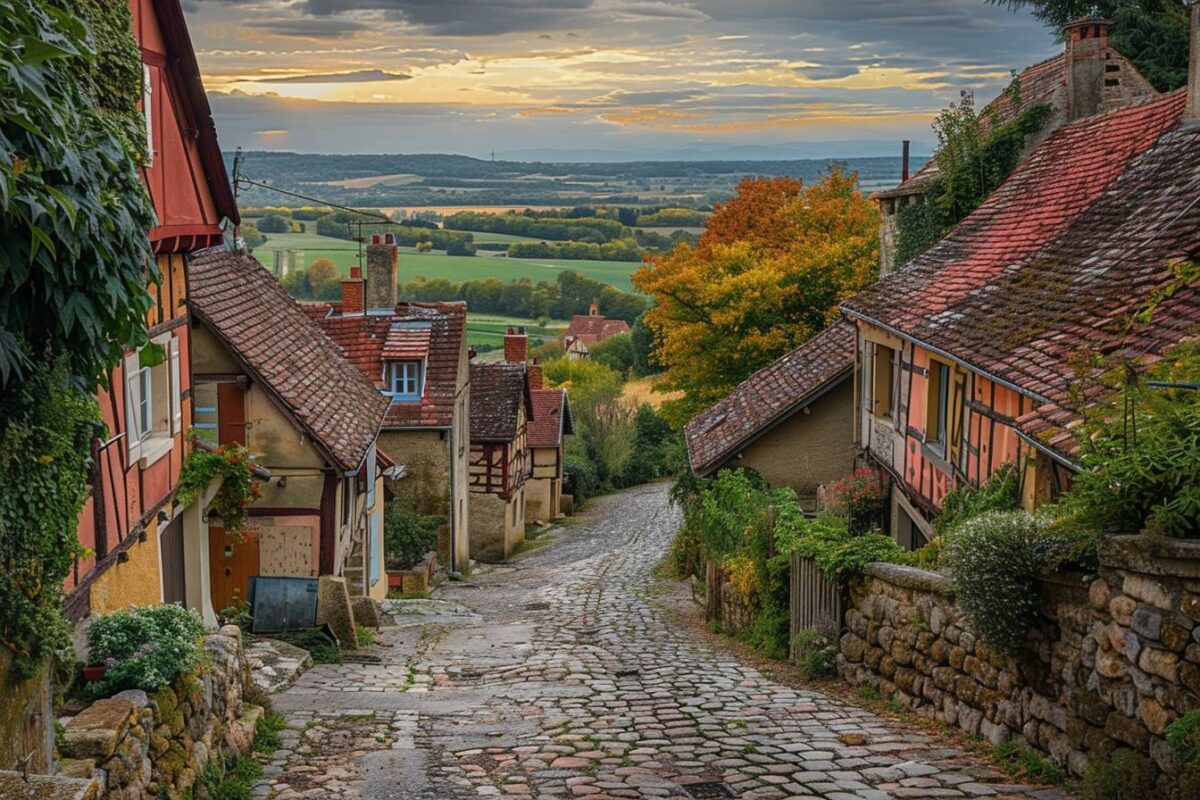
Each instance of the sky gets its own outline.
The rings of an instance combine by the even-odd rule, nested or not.
[[[323,153],[458,153],[481,157],[553,152],[602,151],[634,157],[647,153],[709,151],[751,144],[785,150],[829,149],[829,157],[878,154],[871,151],[909,137],[918,151],[930,152],[936,139],[929,125],[937,111],[969,89],[983,102],[997,95],[1012,73],[1058,51],[1052,33],[1030,17],[981,0],[183,0],[184,9],[215,114],[222,147]]]

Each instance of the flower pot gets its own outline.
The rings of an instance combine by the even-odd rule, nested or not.
[[[103,679],[106,673],[107,666],[102,665],[95,665],[91,666],[84,666],[82,672],[84,680],[90,682],[95,682]]]

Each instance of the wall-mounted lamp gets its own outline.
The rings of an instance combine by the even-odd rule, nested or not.
[[[127,563],[129,560],[129,554],[124,551],[117,553],[117,563]]]
[[[157,515],[157,520],[160,525],[166,525],[170,521],[170,517],[165,510],[160,510]]]

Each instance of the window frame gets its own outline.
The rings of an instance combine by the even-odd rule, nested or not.
[[[872,416],[897,422],[899,399],[899,350],[889,345],[872,342],[870,362],[871,366],[871,391],[870,404]],[[880,373],[885,370],[886,375]]]
[[[153,165],[155,151],[154,130],[153,95],[153,75],[150,65],[143,63],[143,94],[142,99],[147,149],[146,158],[147,165]]]
[[[949,417],[951,400],[953,391],[954,370],[950,364],[936,359],[930,359],[928,373],[926,399],[927,404],[925,442],[932,450],[945,459],[947,451],[950,421]]]
[[[388,393],[394,400],[407,401],[415,401],[421,399],[423,393],[426,368],[423,360],[388,361],[387,376]],[[403,391],[399,389],[411,381],[412,385],[412,391]],[[408,375],[410,368],[414,374]]]

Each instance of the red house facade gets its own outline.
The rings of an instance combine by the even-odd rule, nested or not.
[[[152,346],[129,352],[109,376],[109,388],[98,395],[107,437],[94,441],[91,494],[79,518],[78,537],[90,555],[78,562],[65,587],[71,594],[69,613],[73,619],[138,603],[176,601],[200,610],[204,585],[198,510],[174,507],[173,498],[187,448],[186,433],[193,414],[185,257],[189,253],[219,244],[238,221],[237,209],[221,157],[215,130],[179,0],[130,0],[134,37],[141,50],[144,69],[143,102],[149,157],[140,170],[160,223],[149,232],[161,279],[148,285],[155,304],[147,319]]]

